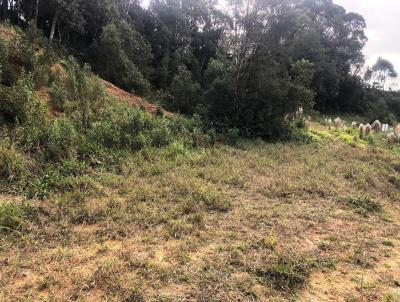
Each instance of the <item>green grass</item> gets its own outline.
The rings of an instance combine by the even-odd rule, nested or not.
[[[0,233],[11,233],[17,231],[22,231],[25,226],[35,218],[35,209],[28,203],[24,203],[18,204],[11,202],[7,202],[9,203],[0,204]]]
[[[343,199],[343,203],[355,209],[361,209],[371,213],[381,212],[382,210],[382,205],[377,202],[366,196],[360,195],[361,196],[353,197],[348,197]]]
[[[267,263],[265,267],[257,267],[254,272],[256,276],[260,278],[263,283],[270,284],[277,288],[278,290],[293,291],[305,285],[311,272],[311,266],[308,259],[304,257],[288,253],[290,254],[285,254],[277,255],[275,259],[271,263]]]
[[[365,147],[349,145],[319,124],[310,128],[313,133],[325,133],[316,139],[306,141],[269,143],[258,141],[241,141],[234,146],[220,144],[206,148],[184,148],[179,143],[159,148],[148,148],[133,154],[127,154],[118,165],[108,169],[69,160],[45,167],[47,178],[38,178],[44,183],[43,187],[38,186],[36,192],[48,192],[46,199],[36,198],[29,203],[21,202],[23,197],[6,195],[0,199],[0,224],[6,226],[0,238],[0,271],[0,285],[4,301],[21,300],[34,301],[47,300],[66,301],[72,296],[75,300],[114,301],[179,301],[190,297],[202,301],[306,301],[330,295],[343,300],[351,295],[357,298],[370,293],[363,286],[364,294],[358,291],[360,274],[373,279],[375,301],[383,300],[391,286],[385,281],[398,274],[395,264],[400,227],[398,209],[400,191],[390,176],[397,177],[398,155],[396,148],[378,147],[365,143]]]

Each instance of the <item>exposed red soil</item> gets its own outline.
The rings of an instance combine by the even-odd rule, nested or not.
[[[102,79],[102,81],[106,88],[108,93],[113,96],[122,101],[126,101],[126,102],[134,107],[138,107],[143,108],[148,112],[155,114],[157,113],[157,111],[161,110],[165,115],[170,116],[173,114],[164,110],[163,110],[157,106],[146,101],[140,97],[131,94],[106,81]]]
[[[11,37],[15,35],[11,32],[3,28],[0,28],[0,34],[4,35],[8,37]]]

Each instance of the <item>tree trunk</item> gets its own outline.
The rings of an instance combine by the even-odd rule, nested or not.
[[[8,0],[3,0],[2,3],[2,16],[3,21],[6,20],[7,20],[8,10]]]
[[[36,5],[35,10],[34,21],[36,27],[37,25],[38,20],[39,8],[39,0],[36,0]]]
[[[59,15],[61,10],[57,9],[54,15],[52,23],[51,30],[49,38],[48,47],[51,48],[55,33],[56,27],[58,20]]]
[[[8,127],[8,133],[10,144],[11,145],[9,147],[12,152],[14,149],[14,131],[13,127],[9,126],[11,127]]]

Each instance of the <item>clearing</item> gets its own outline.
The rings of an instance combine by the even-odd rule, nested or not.
[[[119,171],[100,171],[78,178],[75,192],[53,196],[47,201],[32,201],[30,206],[35,218],[24,221],[19,232],[0,236],[0,301],[400,301],[400,149],[347,143],[315,125],[316,133],[324,133],[325,138],[308,144],[247,142],[232,146],[219,145],[214,148],[196,150],[187,154],[174,155],[165,150],[146,156],[136,155]],[[2,196],[0,202],[13,201],[21,204],[21,198]]]

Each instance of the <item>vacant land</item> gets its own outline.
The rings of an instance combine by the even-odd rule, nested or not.
[[[261,142],[241,143],[233,147],[223,145],[179,154],[168,149],[150,153],[145,152],[131,159],[118,171],[97,171],[90,175],[75,177],[76,191],[54,196],[45,201],[24,202],[18,197],[2,196],[0,203],[14,205],[3,208],[2,225],[12,225],[15,231],[3,233],[0,238],[0,301],[400,301],[400,150],[348,143],[344,140],[325,133],[322,141],[305,144],[286,143],[266,144]]]

